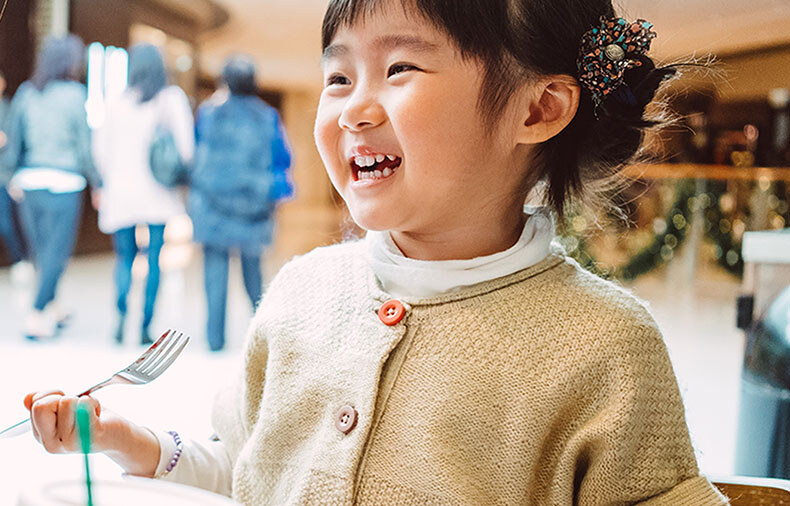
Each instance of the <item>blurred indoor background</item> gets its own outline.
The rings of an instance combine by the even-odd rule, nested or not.
[[[633,182],[620,199],[628,223],[603,216],[573,215],[562,241],[568,251],[590,268],[618,280],[649,304],[663,330],[686,403],[689,424],[703,471],[719,475],[735,473],[746,336],[789,279],[780,254],[790,216],[790,2],[783,0],[621,0],[620,15],[653,21],[659,36],[653,44],[653,56],[662,62],[713,61],[712,71],[697,71],[674,83],[667,101],[681,116],[679,123],[654,140],[650,155],[655,162],[628,169]],[[275,241],[265,260],[266,280],[291,257],[356,234],[324,171],[311,135],[320,86],[320,24],[328,0],[11,0],[0,24],[0,67],[7,77],[9,95],[29,76],[38,46],[46,35],[74,32],[88,45],[88,115],[93,125],[101,123],[103,100],[125,86],[125,49],[135,42],[148,41],[163,49],[171,79],[183,88],[195,107],[215,91],[215,80],[225,56],[236,51],[253,55],[259,67],[259,95],[281,112],[292,147],[295,197],[277,210]],[[73,324],[53,343],[24,343],[20,318],[30,293],[13,288],[6,268],[0,268],[0,427],[24,415],[20,398],[26,391],[54,384],[79,386],[111,371],[136,351],[112,346],[112,251],[110,239],[98,230],[95,212],[86,200],[76,251],[60,288],[76,313]],[[237,269],[231,269],[228,321],[229,351],[219,356],[207,355],[203,335],[204,307],[200,251],[192,245],[190,220],[184,215],[168,223],[162,261],[162,293],[155,322],[158,327],[177,326],[196,338],[181,368],[182,379],[149,386],[156,401],[168,406],[168,389],[180,388],[186,405],[200,403],[214,383],[202,373],[208,367],[220,374],[236,359],[250,315]],[[146,417],[154,424],[174,419],[206,432],[208,418],[195,422],[194,412]],[[151,398],[138,393],[108,394],[126,402],[130,411],[144,411]],[[778,233],[754,236],[756,253],[744,261],[744,239],[750,232]],[[137,259],[134,290],[139,292],[146,265]],[[750,406],[760,418],[766,405],[758,403]],[[4,251],[0,246],[0,266],[8,265]],[[69,373],[77,363],[82,368],[76,376]]]

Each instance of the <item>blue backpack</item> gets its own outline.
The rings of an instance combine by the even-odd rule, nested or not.
[[[227,102],[206,111],[205,122],[199,133],[195,168],[191,176],[191,184],[205,199],[212,210],[222,215],[251,222],[267,220],[274,211],[276,187],[271,168],[272,155],[268,140],[272,138],[270,131],[275,120],[262,108],[257,108],[243,98],[231,99]]]

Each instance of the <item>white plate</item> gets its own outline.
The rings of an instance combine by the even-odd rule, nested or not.
[[[150,479],[129,477],[121,481],[100,481],[92,484],[93,506],[154,506],[158,505],[177,506],[239,506],[237,503],[225,497],[196,488]],[[20,495],[17,506],[84,506],[88,503],[85,481],[71,481],[59,481],[46,483],[35,489],[25,491]]]

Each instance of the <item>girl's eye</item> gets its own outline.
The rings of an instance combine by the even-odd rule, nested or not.
[[[420,70],[415,66],[410,64],[402,63],[397,63],[390,66],[387,72],[387,77],[391,77],[398,74],[409,71],[416,70]]]
[[[350,80],[346,77],[340,74],[332,74],[327,78],[326,82],[326,86],[339,85],[350,85]]]

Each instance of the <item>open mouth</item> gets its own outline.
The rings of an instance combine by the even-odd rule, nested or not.
[[[375,154],[373,155],[360,155],[352,157],[350,162],[353,174],[354,181],[360,181],[382,179],[389,177],[395,173],[400,166],[402,161],[401,158],[394,155],[382,154]]]

